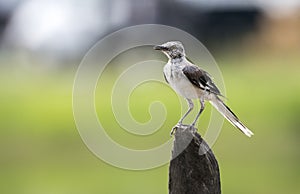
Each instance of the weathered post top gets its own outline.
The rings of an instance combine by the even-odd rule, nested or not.
[[[172,155],[172,159],[170,163],[169,172],[169,194],[221,194],[220,178],[219,169],[217,161],[213,153],[207,144],[196,131],[192,126],[184,125],[177,128],[175,134],[175,138],[173,146]]]

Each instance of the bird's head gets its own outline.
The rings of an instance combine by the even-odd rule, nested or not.
[[[169,59],[175,59],[183,57],[185,57],[185,51],[183,45],[180,41],[170,41],[160,45],[153,46],[155,50],[159,50],[163,52]]]

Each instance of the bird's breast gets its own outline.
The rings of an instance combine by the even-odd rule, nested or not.
[[[192,99],[197,98],[198,98],[203,95],[203,92],[199,89],[194,86],[188,79],[184,74],[182,71],[182,68],[183,67],[174,65],[167,63],[164,68],[164,73],[166,78],[170,85],[175,91],[176,92],[186,98]]]

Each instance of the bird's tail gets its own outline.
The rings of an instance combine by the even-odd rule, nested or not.
[[[217,96],[215,96],[211,99],[210,103],[225,117],[228,121],[242,132],[249,137],[251,137],[253,134],[254,136],[253,132],[248,129],[238,118],[230,109],[229,107],[225,105],[223,101]]]

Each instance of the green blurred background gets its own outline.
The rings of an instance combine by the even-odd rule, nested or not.
[[[80,51],[68,50],[68,43],[57,41],[58,50],[53,45],[52,38],[63,38],[55,33],[51,37],[45,36],[44,42],[32,41],[26,44],[26,36],[34,39],[34,35],[13,26],[23,22],[20,12],[26,8],[26,1],[19,1],[10,11],[2,31],[0,79],[0,193],[54,193],[58,194],[73,193],[109,193],[113,194],[126,193],[168,193],[168,164],[151,170],[133,171],[117,168],[104,162],[91,153],[83,142],[75,126],[72,109],[72,89],[75,75],[80,59],[94,40],[80,39],[85,45],[79,45]],[[251,139],[247,138],[227,122],[224,123],[220,136],[212,147],[220,166],[222,193],[300,193],[300,154],[299,149],[300,79],[300,17],[297,11],[289,10],[289,14],[279,14],[275,17],[267,11],[260,10],[253,26],[242,33],[237,30],[238,36],[231,31],[215,41],[193,28],[195,23],[183,25],[170,20],[170,25],[178,27],[192,33],[207,45],[215,58],[223,75],[229,105],[255,134]],[[148,84],[141,85],[131,96],[130,109],[137,120],[143,122],[149,120],[148,105],[154,92],[159,91],[161,100],[165,102],[168,113],[166,122],[157,133],[145,137],[133,136],[125,133],[115,120],[111,111],[109,93],[99,86],[96,92],[96,107],[99,118],[112,138],[126,146],[142,149],[157,145],[169,139],[169,131],[179,118],[180,109],[176,95],[164,85],[156,83]],[[115,24],[96,34],[96,39],[115,29],[134,24],[155,22],[167,24],[158,10],[163,10],[168,2],[154,8],[143,1],[138,9],[154,9],[158,15],[154,20],[151,15],[141,19],[138,14],[144,14],[135,11],[137,4],[129,13],[133,13],[127,21]],[[107,89],[111,90],[110,77],[118,76],[117,70],[108,71],[101,81]],[[199,132],[203,135],[205,124],[208,120],[210,107],[209,104],[199,124]],[[229,7],[217,9],[227,13],[237,12],[238,7]],[[212,23],[212,29],[218,30],[223,21]],[[88,14],[79,8],[81,4],[77,2],[76,14]],[[194,10],[188,6],[184,8],[203,14],[202,9]],[[90,12],[92,19],[99,10],[91,9],[95,12]],[[91,31],[83,31],[87,34],[81,34],[77,37],[87,36]],[[119,6],[118,2],[113,1],[112,7]],[[182,2],[178,1],[178,8],[183,7]],[[31,1],[33,5],[38,5],[38,1]],[[47,11],[50,6],[41,6]],[[57,23],[64,17],[59,15]],[[227,27],[232,29],[226,25],[222,32],[226,32]],[[48,48],[46,40],[51,40]],[[36,17],[30,15],[28,20]],[[63,6],[56,2],[57,7]],[[242,24],[248,24],[246,19]],[[138,107],[131,103],[138,103]],[[125,1],[131,6],[130,1]]]

